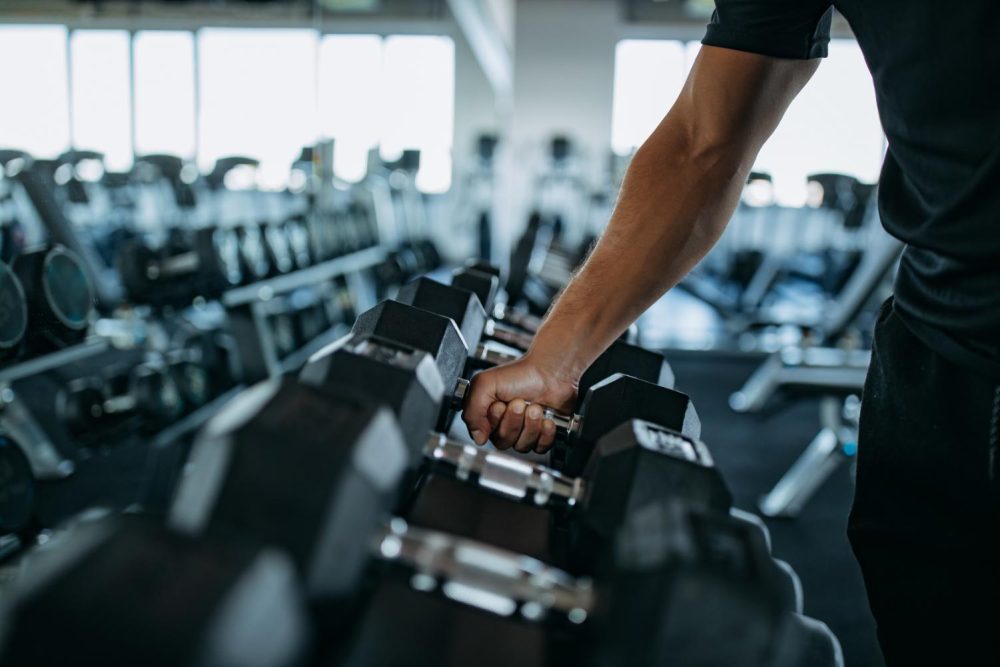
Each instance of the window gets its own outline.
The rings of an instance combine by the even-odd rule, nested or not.
[[[613,100],[612,149],[620,155],[627,155],[644,142],[661,120],[680,92],[687,74],[685,44],[678,41],[654,40],[630,40],[621,40],[616,46]]]
[[[286,186],[290,166],[304,146],[316,141],[316,88],[317,36],[313,30],[204,29],[199,34],[199,92],[200,96],[199,163],[202,170],[210,170],[218,158],[229,155],[244,155],[260,160],[257,184],[264,188],[277,189]]]
[[[836,172],[852,175],[866,182],[877,182],[883,156],[884,142],[871,79],[859,47],[854,40],[831,40],[828,58],[824,59],[817,72],[789,108],[777,130],[761,150],[756,165],[757,169],[771,173],[774,179],[776,200],[787,205],[803,205],[806,201],[805,176],[812,172]]]
[[[777,202],[800,207],[806,200],[806,175],[817,172],[839,172],[855,176],[863,181],[874,182],[878,179],[884,145],[871,79],[858,46],[854,40],[831,40],[829,57],[825,59],[813,79],[792,104],[779,127],[760,152],[755,168],[773,175]],[[662,40],[622,40],[616,50],[612,142],[613,150],[625,155],[643,142],[673,103],[700,48],[699,43]]]
[[[332,35],[324,38],[320,48],[319,91],[320,132],[335,139],[334,171],[345,180],[357,180],[365,174],[368,150],[379,145],[383,159],[396,160],[404,149],[415,148],[421,150],[421,163],[416,185],[425,192],[440,193],[449,189],[451,181],[451,157],[454,114],[454,44],[450,38],[438,36],[390,36],[384,40],[374,35]]]
[[[437,193],[448,191],[451,183],[451,156],[454,112],[454,44],[450,38],[435,36],[393,36],[386,39],[384,59],[384,124],[381,146],[382,156],[391,159],[397,158],[407,147],[421,150],[421,164],[416,179],[416,186],[424,192]]]
[[[378,145],[381,133],[382,39],[375,35],[330,35],[323,38],[319,53],[319,80],[318,95],[319,131],[323,136],[335,139],[333,171],[344,180],[359,181],[365,174],[369,150]]]
[[[104,153],[106,166],[111,170],[126,171],[132,164],[129,53],[129,34],[124,31],[82,30],[72,32],[70,39],[73,143],[76,148],[94,150]]]
[[[67,63],[66,50],[67,32],[63,26],[0,26],[0,88],[3,92],[3,99],[0,103],[0,146],[24,150],[37,157],[54,157],[67,149],[70,144]]]
[[[195,152],[195,90],[194,41],[191,33],[178,31],[144,31],[136,33],[133,44],[135,73],[135,149],[137,154],[167,153],[193,159]]]

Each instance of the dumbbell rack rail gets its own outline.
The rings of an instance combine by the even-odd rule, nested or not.
[[[272,299],[299,289],[315,287],[339,277],[347,278],[354,300],[374,300],[374,294],[365,299],[366,292],[360,279],[361,272],[373,267],[383,260],[386,254],[385,247],[375,246],[326,261],[311,267],[228,291],[219,299],[229,316],[231,330],[235,338],[242,371],[242,380],[248,384],[281,374],[289,369],[290,359],[283,362],[277,358],[271,334],[266,322],[265,305]],[[332,338],[329,330],[319,337],[328,343]],[[370,303],[354,303],[365,309]],[[296,360],[303,354],[294,354]],[[358,284],[350,284],[353,279]]]

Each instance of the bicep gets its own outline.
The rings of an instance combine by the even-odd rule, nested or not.
[[[779,58],[719,47],[703,46],[676,102],[650,140],[656,141],[657,134],[671,133],[676,141],[678,132],[684,145],[695,154],[722,150],[741,161],[754,158],[762,145],[774,131],[791,102],[809,80],[818,67],[819,59],[803,60]]]

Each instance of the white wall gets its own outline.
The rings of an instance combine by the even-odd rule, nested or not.
[[[509,252],[509,244],[522,230],[533,203],[533,182],[544,157],[544,147],[553,135],[562,134],[572,138],[587,160],[586,176],[593,184],[600,182],[610,148],[614,50],[620,27],[617,3],[604,0],[520,0],[516,6],[514,44],[514,106],[501,164],[500,201],[496,227],[496,259],[505,258]]]
[[[475,139],[484,132],[498,133],[500,120],[493,91],[487,78],[475,57],[465,37],[460,30],[455,30],[455,103],[453,157],[454,174],[452,189],[446,205],[436,210],[451,224],[437,225],[438,233],[436,239],[447,256],[459,259],[472,255],[478,246],[476,222],[467,209],[469,194],[464,186],[465,176],[474,165]]]

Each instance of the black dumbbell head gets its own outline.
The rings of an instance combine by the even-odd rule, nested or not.
[[[265,251],[273,274],[281,274],[291,272],[295,267],[287,235],[284,228],[276,223],[263,222],[259,225]]]
[[[212,383],[208,370],[194,361],[190,355],[172,360],[169,365],[169,372],[183,400],[190,409],[198,408],[208,402],[212,395]]]
[[[0,360],[14,358],[20,350],[27,327],[27,307],[25,293],[18,278],[10,268],[5,264],[0,263]]]
[[[29,338],[37,349],[61,348],[81,341],[85,336],[89,323],[94,301],[92,286],[80,259],[68,249],[57,245],[24,253],[15,259],[13,269],[24,289],[28,305],[28,316],[31,329]]]
[[[56,411],[60,420],[69,431],[76,435],[83,435],[93,428],[96,424],[104,418],[103,406],[105,398],[100,380],[95,377],[75,378],[59,390],[56,396]]]
[[[434,359],[442,378],[446,393],[453,392],[467,360],[468,349],[455,323],[450,319],[413,306],[390,300],[386,300],[358,316],[352,330],[353,334],[374,336],[430,353]]]
[[[464,263],[464,268],[495,276],[498,280],[502,279],[501,269],[496,265],[483,259],[469,259]]]
[[[580,380],[578,405],[582,404],[587,389],[613,374],[620,373],[641,379],[664,387],[673,388],[675,379],[672,369],[662,354],[617,339],[604,351],[584,373]]]
[[[492,312],[496,296],[499,290],[499,278],[495,275],[470,268],[462,268],[453,272],[451,282],[453,286],[473,292],[479,300],[486,313]]]
[[[37,561],[5,596],[0,617],[0,663],[13,666],[85,664],[148,665],[154,667],[189,665],[272,665],[276,667],[298,665],[308,643],[307,615],[291,563],[280,552],[227,543],[196,540],[134,517],[118,518],[86,522],[55,537],[60,543],[45,546],[49,553],[27,554]]]
[[[129,391],[135,399],[138,412],[154,426],[163,426],[182,415],[184,409],[183,398],[174,379],[165,368],[142,363],[130,375]]]
[[[587,480],[588,495],[585,502],[586,526],[602,539],[610,539],[626,517],[655,500],[677,498],[691,505],[727,512],[732,505],[732,496],[703,443],[682,433],[640,420],[631,420],[622,424],[599,439],[582,477]]]
[[[213,295],[221,291],[239,285],[243,278],[240,263],[239,238],[234,230],[215,227],[198,229],[195,235],[195,249],[200,259],[203,274],[200,278],[206,283],[208,294]]]
[[[395,300],[452,319],[458,327],[468,350],[475,350],[481,340],[487,317],[485,310],[476,295],[470,291],[441,283],[426,277],[419,277],[400,288]]]
[[[759,667],[772,664],[772,653],[793,608],[775,577],[771,561],[758,532],[728,516],[687,506],[678,500],[649,505],[630,517],[615,538],[615,574],[602,601],[601,617],[604,642],[600,653],[615,664],[650,666],[664,664],[735,664]]]
[[[428,353],[372,336],[354,336],[346,341],[339,341],[319,352],[305,365],[299,376],[301,381],[325,391],[329,389],[340,390],[349,387],[365,393],[388,407],[397,417],[407,443],[411,466],[418,466],[423,460],[423,449],[428,433],[434,426],[442,405],[444,386],[434,360]]]
[[[299,217],[294,217],[289,219],[284,223],[285,231],[287,236],[289,249],[296,266],[299,269],[304,269],[310,266],[312,262],[309,233],[305,220]]]
[[[568,448],[564,471],[571,476],[581,474],[589,460],[595,444],[600,438],[628,420],[641,419],[672,429],[693,438],[700,438],[700,421],[689,397],[681,392],[622,374],[615,374],[594,385],[588,390],[581,407],[580,413],[583,417],[582,427],[575,440]]]
[[[369,554],[371,537],[398,499],[400,482],[407,468],[407,453],[398,424],[387,409],[354,392],[322,392],[288,377],[258,384],[229,403],[199,434],[189,459],[192,471],[181,483],[171,509],[170,524],[188,532],[240,536],[283,549],[292,556],[306,584],[308,594],[317,600],[347,595],[357,586]]]

